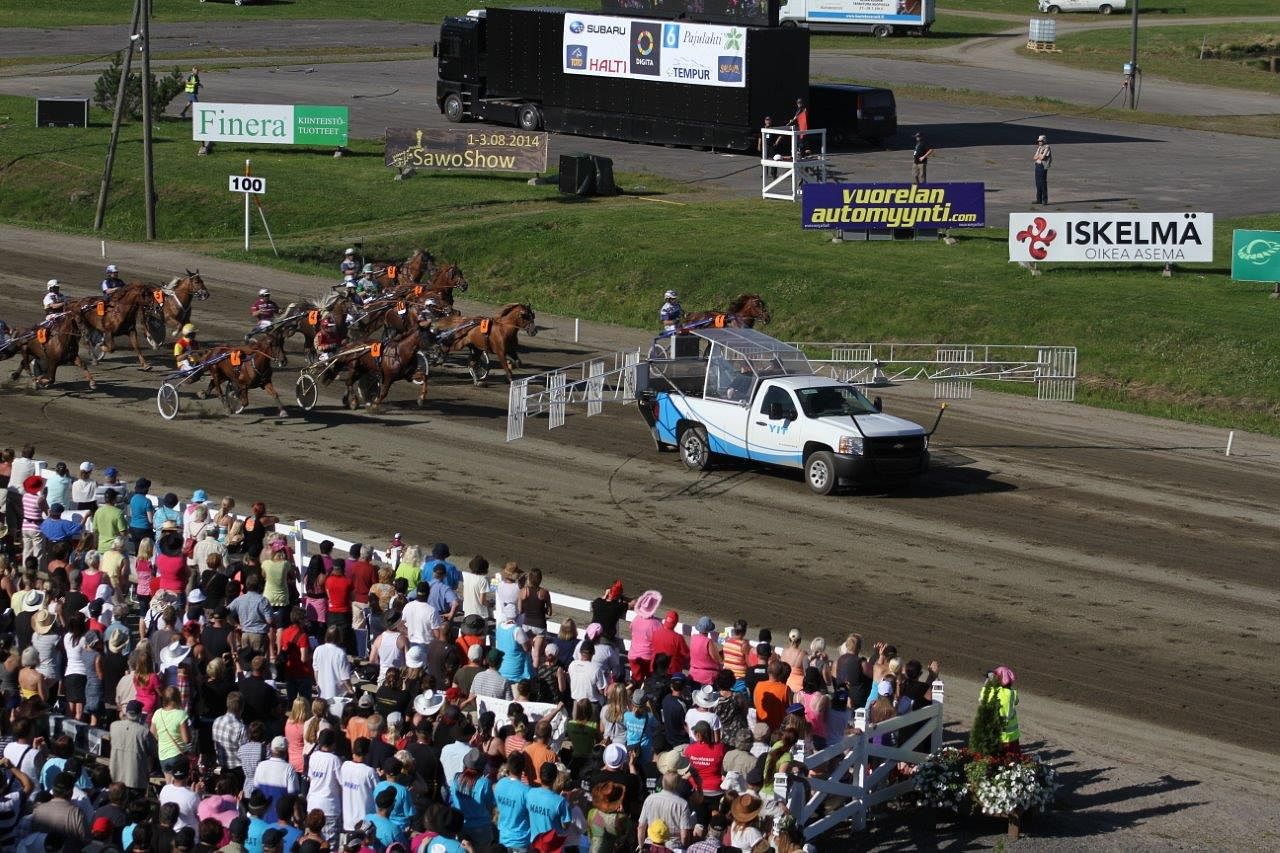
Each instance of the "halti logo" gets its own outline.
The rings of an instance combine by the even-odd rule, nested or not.
[[[577,34],[583,32],[584,28],[584,24],[580,21],[574,21],[570,22],[569,28],[572,33]]]
[[[1057,237],[1056,231],[1049,228],[1047,220],[1042,217],[1035,217],[1029,227],[1019,231],[1016,237],[1019,242],[1028,242],[1028,254],[1035,260],[1044,260],[1047,256],[1047,248]]]
[[[741,50],[742,33],[735,28],[731,28],[725,37],[725,50]]]

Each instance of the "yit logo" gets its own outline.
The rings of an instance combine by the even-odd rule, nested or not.
[[[566,59],[565,64],[567,69],[572,70],[586,70],[587,66],[588,48],[583,45],[566,45]]]
[[[663,27],[663,33],[662,44],[664,48],[673,49],[678,49],[680,42],[680,25],[674,24],[665,24]]]
[[[584,24],[580,21],[575,20],[570,23],[569,28],[572,33],[577,34],[583,32],[584,28]]]
[[[1020,242],[1028,242],[1028,254],[1035,260],[1044,260],[1047,256],[1047,248],[1057,237],[1056,231],[1049,228],[1047,220],[1042,217],[1035,217],[1029,227],[1018,232],[1016,239]]]
[[[725,44],[724,46],[726,50],[741,50],[742,32],[734,28],[730,28],[725,37]]]

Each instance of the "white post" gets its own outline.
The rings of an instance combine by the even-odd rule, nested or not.
[[[303,537],[304,533],[307,528],[307,522],[304,520],[297,520],[294,522],[295,532],[294,552],[295,565],[305,572],[307,560],[306,549],[306,543]]]
[[[865,732],[867,724],[866,717],[866,710],[863,706],[859,708],[855,709],[853,725],[858,732]]]
[[[244,251],[250,251],[250,226],[251,222],[250,209],[250,194],[247,192],[244,193]],[[246,158],[245,165],[245,176],[251,175],[251,161]]]
[[[935,680],[932,685],[932,700],[938,711],[931,737],[930,748],[930,754],[935,754],[942,748],[943,726],[944,686],[942,680]]]
[[[575,318],[574,323],[574,337],[573,339],[575,343],[579,343],[579,318]]]
[[[105,240],[100,241],[101,245],[101,255],[103,259],[107,258],[105,248]]]
[[[1231,454],[1233,444],[1234,436],[1234,430],[1229,432],[1228,441],[1226,446],[1225,455],[1229,457]]]

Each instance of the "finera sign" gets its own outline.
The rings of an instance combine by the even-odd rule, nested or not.
[[[310,145],[339,147],[347,145],[349,126],[348,108],[343,106],[274,105],[210,103],[196,103],[193,113],[193,139],[199,141],[261,144]]]

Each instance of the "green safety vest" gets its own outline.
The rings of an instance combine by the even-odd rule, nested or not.
[[[196,92],[199,86],[199,79],[197,75],[192,74],[187,77],[184,90],[188,95]]]
[[[1018,718],[1018,695],[1016,689],[1004,687],[998,687],[997,692],[1000,714],[1004,721],[1004,725],[1001,734],[1001,743],[1008,743],[1020,740],[1020,732]]]

